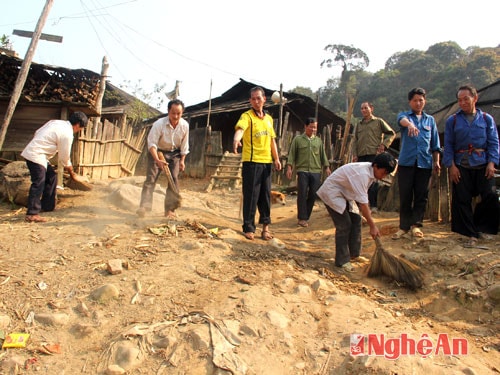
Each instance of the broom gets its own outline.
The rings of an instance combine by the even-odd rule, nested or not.
[[[84,177],[75,175],[75,177],[73,177],[69,176],[69,180],[64,185],[71,189],[76,190],[84,191],[88,191],[92,190],[92,185],[88,182],[84,180]]]
[[[422,287],[423,283],[423,272],[417,265],[401,257],[395,256],[388,252],[383,247],[380,237],[375,237],[376,247],[375,252],[371,259],[367,272],[368,277],[374,277],[384,275],[397,281],[403,283],[412,290],[415,290]]]
[[[167,181],[168,187],[166,192],[165,203],[164,209],[166,213],[170,211],[173,211],[181,206],[181,197],[171,175],[168,165],[164,165],[163,170],[167,177]],[[167,162],[166,161],[162,152],[158,152],[158,158],[163,161]]]

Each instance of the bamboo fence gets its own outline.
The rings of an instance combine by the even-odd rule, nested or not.
[[[96,124],[90,120],[87,127],[83,129],[79,135],[77,145],[74,149],[73,160],[79,160],[75,165],[75,170],[81,175],[86,176],[93,180],[103,180],[111,178],[117,178],[129,176],[134,174],[136,165],[143,150],[149,128],[147,127],[141,127],[124,116],[114,122],[105,120]]]

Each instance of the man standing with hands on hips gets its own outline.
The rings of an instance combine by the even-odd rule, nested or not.
[[[243,232],[246,239],[253,240],[255,235],[255,216],[258,208],[259,214],[259,224],[263,224],[261,237],[264,241],[274,238],[268,229],[271,222],[270,210],[271,204],[271,174],[273,162],[276,170],[281,170],[281,164],[278,153],[272,117],[263,110],[266,99],[264,89],[260,87],[255,87],[250,90],[250,103],[252,108],[241,115],[235,127],[235,132],[233,142],[233,152],[238,154],[238,147],[242,146],[242,179],[243,201]]]

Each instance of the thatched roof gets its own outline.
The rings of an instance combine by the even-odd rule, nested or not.
[[[72,110],[80,110],[91,116],[98,116],[96,109],[96,103],[101,75],[92,71],[84,69],[73,69],[45,64],[31,63],[29,72],[19,100],[19,104],[40,104],[63,105],[68,107]],[[119,88],[106,81],[106,87],[102,104],[102,114],[119,114],[137,110],[137,103],[141,103],[140,111],[144,112],[143,117],[158,116],[161,112],[143,102]],[[6,101],[10,100],[23,60],[15,56],[0,54],[0,101]]]
[[[50,103],[54,104],[63,103],[72,107],[82,107],[78,109],[90,114],[95,113],[95,108],[99,82],[101,78],[99,74],[93,72],[85,69],[70,69],[56,66],[31,63],[27,79],[20,96],[19,103]],[[9,56],[0,54],[0,100],[9,100],[14,88],[23,60],[14,56]]]

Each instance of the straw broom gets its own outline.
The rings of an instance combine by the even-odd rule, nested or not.
[[[168,187],[166,192],[165,205],[165,212],[173,211],[181,206],[181,197],[171,175],[168,165],[164,165],[163,170],[167,177]],[[163,161],[167,162],[166,161],[162,152],[158,152],[158,158]]]
[[[380,237],[375,237],[376,247],[375,252],[371,259],[367,272],[368,277],[374,277],[384,275],[397,281],[403,283],[412,290],[415,290],[422,287],[423,283],[423,272],[417,265],[403,258],[393,255],[384,249]]]
[[[74,178],[70,176],[68,180],[65,184],[68,188],[75,190],[85,191],[89,191],[92,190],[92,185],[88,182],[84,180],[84,177],[77,175],[76,174]]]

